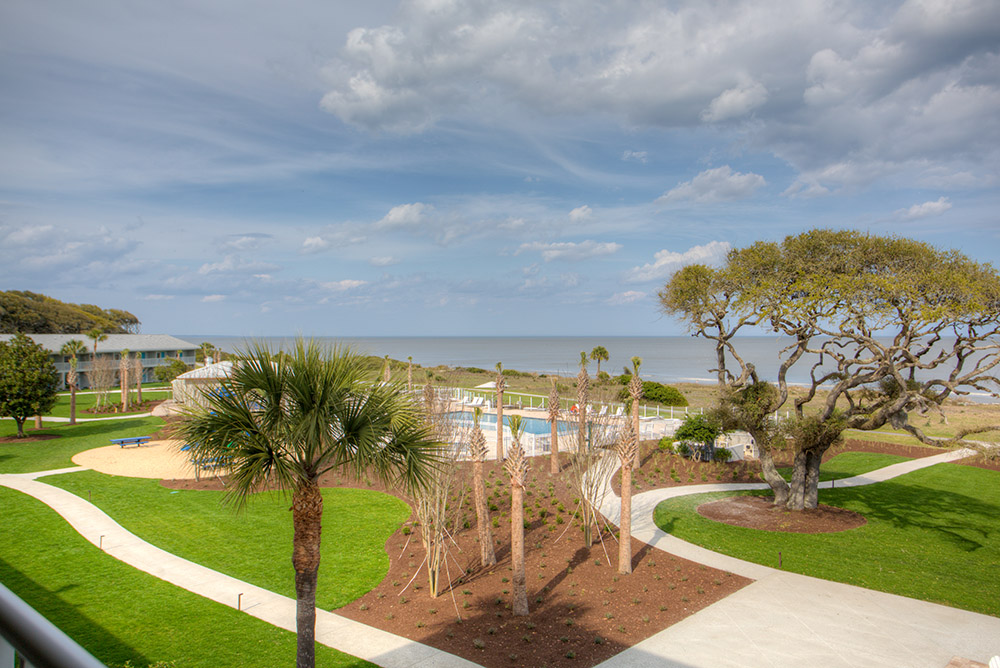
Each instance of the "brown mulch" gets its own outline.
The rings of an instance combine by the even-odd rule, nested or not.
[[[129,403],[129,412],[148,412],[165,401],[163,398],[156,400],[146,400],[140,403],[132,402]],[[120,405],[116,404],[108,406],[96,407],[78,411],[78,413],[93,415],[100,415],[119,414]]]
[[[820,504],[817,508],[795,512],[773,505],[772,498],[749,496],[736,496],[699,505],[696,509],[698,513],[709,519],[731,525],[770,531],[802,533],[828,533],[844,531],[865,525],[867,521],[863,515],[844,509]]]
[[[26,434],[24,438],[18,438],[15,434],[14,436],[0,437],[0,443],[6,444],[29,443],[49,440],[61,438],[61,434],[45,433],[39,433],[29,434],[30,429],[25,429]]]
[[[461,463],[452,502],[462,508],[447,570],[442,568],[442,582],[454,582],[435,599],[429,596],[423,549],[414,516],[385,543],[391,566],[385,579],[372,591],[338,610],[339,614],[458,655],[490,668],[517,666],[593,666],[749,584],[749,579],[682,560],[633,539],[633,574],[617,574],[617,542],[612,532],[606,529],[598,541],[588,549],[576,518],[573,492],[567,486],[566,463],[560,475],[550,476],[548,457],[532,458],[525,500],[525,517],[531,524],[525,531],[525,557],[530,615],[518,618],[511,614],[510,507],[506,477],[494,461],[485,464],[487,490],[497,524],[492,530],[498,563],[490,569],[480,569],[474,505],[470,490],[459,499],[463,485],[471,479],[471,465]],[[162,481],[163,485],[178,489],[224,489],[222,479]],[[369,488],[400,496],[372,480],[354,484],[332,473],[322,479],[322,485]]]
[[[1000,458],[992,459],[988,459],[982,453],[956,461],[955,463],[989,470],[1000,471]]]

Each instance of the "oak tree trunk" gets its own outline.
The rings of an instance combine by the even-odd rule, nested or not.
[[[822,458],[822,453],[818,453],[814,451],[807,452],[806,462],[804,507],[808,509],[814,509],[818,507],[818,486],[820,469],[820,465]]]
[[[323,499],[315,480],[311,480],[298,486],[293,493],[292,505],[294,533],[293,538],[293,566],[295,570],[297,647],[296,668],[315,668],[315,652],[316,588],[320,554]]]
[[[474,461],[473,465],[474,479],[473,483],[475,504],[477,519],[477,530],[479,539],[481,556],[481,563],[483,567],[488,567],[496,564],[496,559],[490,524],[488,507],[484,485],[483,466],[482,461]]]
[[[511,552],[513,593],[512,610],[513,614],[519,616],[526,616],[529,612],[526,590],[526,581],[524,557],[524,519],[523,504],[524,488],[519,485],[512,485],[511,532]]]
[[[762,473],[766,481],[771,488],[774,495],[774,505],[779,506],[786,506],[789,495],[789,485],[778,472],[770,452],[765,448],[761,447],[759,456],[762,467]]]
[[[793,463],[793,471],[791,481],[789,487],[789,496],[785,507],[790,510],[803,510],[805,506],[806,484],[806,467],[807,453],[803,451],[799,450],[795,455]]]

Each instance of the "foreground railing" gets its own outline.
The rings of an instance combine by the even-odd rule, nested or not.
[[[22,665],[26,668],[105,668],[103,664],[7,588],[0,583],[0,668],[14,668]]]

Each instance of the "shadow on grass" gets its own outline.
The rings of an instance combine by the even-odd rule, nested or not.
[[[1000,528],[997,518],[1000,508],[977,497],[958,491],[947,491],[891,481],[870,486],[841,490],[826,490],[820,494],[820,502],[841,506],[847,506],[865,515],[868,519],[883,522],[903,531],[915,529],[933,532],[958,549],[971,552],[987,547],[987,539]]]
[[[0,558],[0,578],[9,589],[102,662],[116,664],[131,660],[135,666],[144,666],[150,663],[146,657],[79,611],[78,606],[65,600],[63,594],[79,585],[70,585],[55,591],[48,590],[15,568],[4,560]]]

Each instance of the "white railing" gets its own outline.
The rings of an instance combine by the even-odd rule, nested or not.
[[[448,399],[460,403],[467,403],[476,398],[482,398],[492,409],[495,398],[494,390],[447,387],[437,387],[436,392],[439,399]],[[703,408],[693,409],[686,407],[663,406],[657,405],[651,406],[640,403],[640,418],[682,419],[691,414],[704,414]],[[543,395],[537,395],[519,392],[508,392],[507,394],[518,397],[519,402],[505,405],[516,409],[547,411],[548,397]],[[595,402],[590,403],[599,411],[601,407],[607,407],[606,414],[617,415],[620,409],[622,415],[629,414],[626,405],[620,402]],[[565,410],[576,404],[574,399],[560,399],[560,408]],[[525,405],[524,398],[528,400]]]

